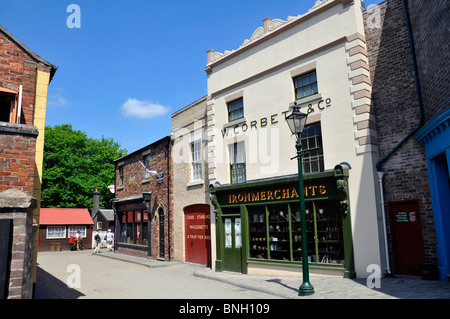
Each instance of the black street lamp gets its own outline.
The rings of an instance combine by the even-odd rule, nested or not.
[[[309,281],[309,271],[308,258],[307,245],[306,222],[305,205],[303,181],[303,177],[301,155],[301,136],[304,129],[308,114],[300,112],[300,108],[294,101],[294,107],[292,113],[285,118],[291,131],[296,138],[296,142],[297,156],[292,158],[297,158],[298,162],[299,188],[300,205],[301,219],[302,253],[302,266],[303,282],[299,288],[299,295],[304,296],[314,294],[314,288]]]

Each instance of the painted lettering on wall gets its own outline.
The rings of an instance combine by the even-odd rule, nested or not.
[[[285,119],[290,113],[290,111],[284,111],[279,114],[272,114],[269,116],[263,117],[259,119],[248,122],[242,122],[237,124],[233,126],[232,125],[221,130],[224,138],[229,136],[230,133],[234,133],[235,136],[240,133],[244,133],[248,131],[256,130],[259,128],[264,128],[270,125],[274,125],[278,123],[280,119]],[[331,101],[330,97],[325,99],[322,99],[314,103],[305,104],[302,108],[309,114],[316,112],[320,112],[331,106]]]
[[[296,188],[283,188],[279,189],[262,191],[249,192],[233,194],[228,194],[228,204],[246,203],[250,202],[271,201],[292,199],[299,198],[299,195]],[[304,194],[306,198],[326,195],[327,189],[325,185],[313,185],[311,186],[304,186]]]

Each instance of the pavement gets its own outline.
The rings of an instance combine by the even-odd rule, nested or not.
[[[206,266],[196,271],[194,275],[198,277],[225,282],[238,287],[268,293],[278,297],[289,299],[450,299],[450,283],[437,280],[424,280],[419,277],[395,276],[380,278],[379,287],[369,288],[367,279],[352,279],[310,274],[310,282],[314,289],[314,294],[307,296],[298,296],[298,289],[302,281],[301,273],[297,276],[275,276],[249,275],[232,272],[215,272]],[[181,262],[167,262],[146,258],[132,256],[111,252],[103,251],[96,256],[107,258],[112,258],[141,265],[147,267],[169,267]],[[369,285],[374,286],[375,281],[370,281]]]

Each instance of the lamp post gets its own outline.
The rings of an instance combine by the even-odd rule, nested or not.
[[[298,162],[299,195],[300,201],[301,222],[302,260],[302,266],[303,282],[299,288],[299,295],[302,296],[310,295],[314,293],[314,288],[309,281],[309,271],[308,258],[307,245],[306,222],[305,205],[303,181],[301,154],[301,135],[304,129],[308,114],[302,113],[296,103],[295,101],[292,113],[285,118],[291,131],[296,138],[296,142],[297,156],[292,158],[297,158]]]

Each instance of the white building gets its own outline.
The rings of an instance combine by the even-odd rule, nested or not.
[[[209,49],[206,70],[208,79],[207,114],[208,150],[207,154],[209,183],[215,185],[212,192],[215,214],[211,215],[212,227],[213,266],[217,271],[232,270],[247,273],[268,273],[278,270],[300,272],[300,265],[296,215],[298,199],[293,188],[297,185],[297,160],[290,160],[296,154],[295,143],[284,117],[291,113],[294,102],[309,114],[302,148],[310,152],[303,157],[306,203],[311,225],[308,234],[311,272],[322,272],[348,276],[368,277],[367,266],[374,264],[384,268],[383,223],[379,207],[375,165],[378,159],[373,117],[371,113],[371,86],[365,41],[362,10],[364,5],[360,0],[324,0],[302,15],[289,17],[285,20],[265,18],[261,27],[257,28],[249,40],[245,40],[239,48],[221,53]],[[344,196],[336,186],[336,182],[344,186]],[[285,218],[279,221],[281,213]],[[281,222],[278,228],[275,221]]]

